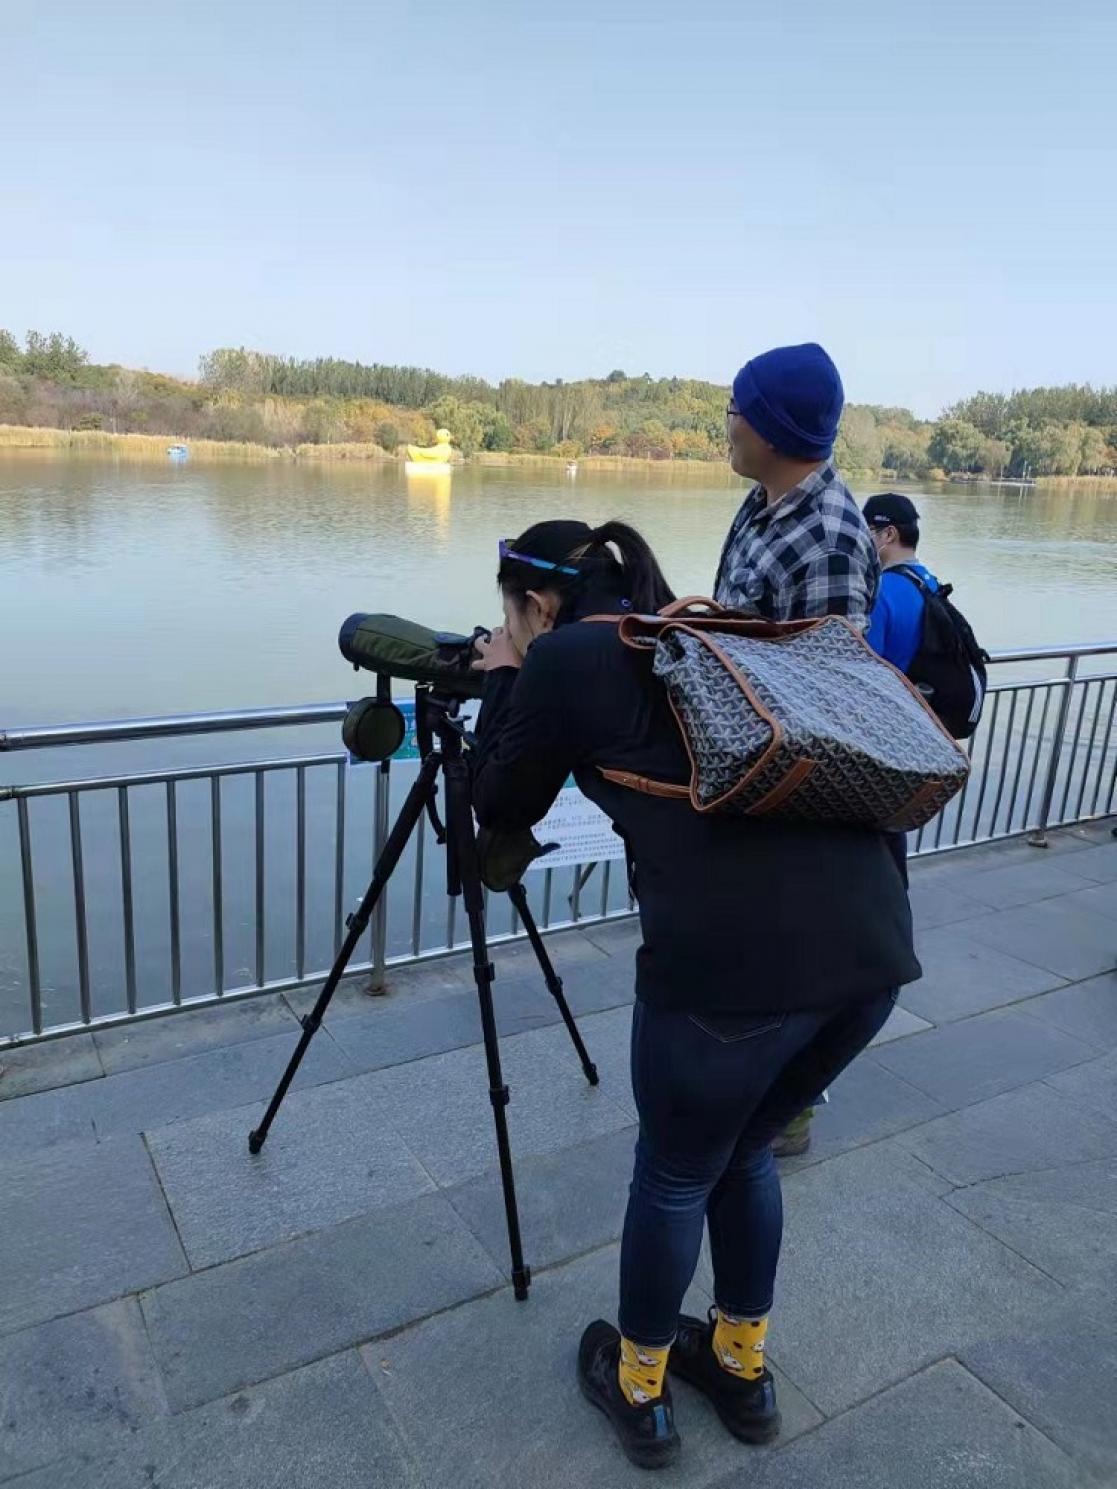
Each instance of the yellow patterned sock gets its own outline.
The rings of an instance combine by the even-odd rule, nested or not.
[[[712,1342],[715,1356],[720,1366],[728,1372],[747,1380],[757,1380],[763,1375],[765,1342],[768,1326],[768,1317],[757,1320],[738,1319],[717,1309],[717,1319]]]
[[[642,1405],[659,1397],[662,1393],[670,1347],[654,1348],[637,1345],[622,1336],[619,1369],[619,1381],[622,1392],[630,1405]]]

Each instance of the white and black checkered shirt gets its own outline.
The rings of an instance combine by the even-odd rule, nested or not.
[[[778,622],[832,614],[842,615],[864,630],[879,586],[880,567],[872,537],[855,500],[829,462],[810,475],[774,506],[769,508],[764,487],[757,485],[746,498],[728,534],[715,583],[715,598],[724,606]]]

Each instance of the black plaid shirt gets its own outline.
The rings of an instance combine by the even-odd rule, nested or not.
[[[879,562],[870,532],[852,495],[830,463],[810,475],[773,507],[768,507],[765,489],[758,485],[750,492],[733,523],[723,551],[715,584],[715,598],[724,606],[778,622],[837,613],[865,630],[880,580]]]

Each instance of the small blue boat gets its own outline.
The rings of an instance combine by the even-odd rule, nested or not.
[[[180,463],[189,459],[189,451],[187,446],[183,444],[172,444],[167,449],[167,455],[172,462]]]

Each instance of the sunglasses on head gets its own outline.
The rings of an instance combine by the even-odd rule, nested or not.
[[[502,561],[506,559],[522,563],[541,570],[554,572],[576,577],[580,574],[577,568],[567,565],[549,561],[524,554],[514,549],[512,541],[502,539],[499,543],[499,556]]]

